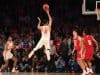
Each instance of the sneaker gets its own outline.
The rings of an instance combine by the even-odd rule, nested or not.
[[[15,68],[14,69],[13,67],[12,72],[17,72]]]
[[[92,69],[90,69],[89,72],[89,74],[93,75],[94,73]]]
[[[94,75],[94,72],[89,72],[89,75]]]
[[[31,58],[34,53],[34,50],[33,50],[29,53],[28,58]]]
[[[88,75],[87,72],[84,72],[80,75]]]
[[[86,73],[88,75],[90,72],[90,70],[87,70]]]
[[[87,75],[91,72],[88,71],[86,73]]]

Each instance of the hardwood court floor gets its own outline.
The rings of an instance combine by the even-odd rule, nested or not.
[[[1,72],[0,75],[82,75],[79,73],[74,74],[76,73],[47,73],[35,72],[29,72],[31,73],[23,72],[24,73],[20,72],[16,73],[6,72]],[[94,74],[96,75],[100,75],[100,74]]]

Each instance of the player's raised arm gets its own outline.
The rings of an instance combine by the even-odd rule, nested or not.
[[[38,16],[38,22],[39,20],[37,28],[40,29],[41,29],[40,23],[41,25],[41,20]]]
[[[49,5],[48,4],[44,4],[43,6],[43,10],[47,13],[49,21],[48,23],[51,27],[52,23],[52,18],[49,11]]]
[[[52,19],[49,11],[48,9],[47,13],[49,20],[49,24],[51,27],[52,23]]]

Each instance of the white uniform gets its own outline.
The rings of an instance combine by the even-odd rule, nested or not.
[[[41,26],[41,36],[42,36],[37,45],[36,46],[29,55],[29,59],[34,53],[34,52],[41,48],[44,44],[45,47],[45,52],[47,56],[47,59],[50,60],[50,51],[49,53],[50,45],[50,34],[51,30],[49,26]]]
[[[45,49],[50,49],[50,30],[49,26],[42,26],[41,32],[41,36],[42,36],[40,40],[34,49],[35,50],[39,49],[40,48],[44,45],[45,47]]]
[[[7,42],[8,46],[7,47],[8,50],[5,49],[3,53],[4,59],[4,60],[8,60],[12,58],[13,57],[13,53],[12,55],[11,51],[13,44],[13,42]]]

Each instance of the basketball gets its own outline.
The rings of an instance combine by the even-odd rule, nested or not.
[[[49,5],[48,4],[44,4],[43,7],[44,12],[45,11],[49,10]]]

